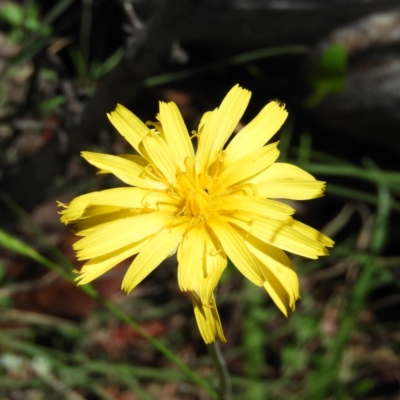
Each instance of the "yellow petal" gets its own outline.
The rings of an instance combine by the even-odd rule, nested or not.
[[[142,121],[126,108],[120,104],[117,104],[116,110],[106,115],[110,121],[123,137],[141,154],[139,148],[139,144],[143,138],[149,131],[149,129]]]
[[[279,154],[277,147],[278,143],[277,142],[258,149],[237,161],[224,170],[219,177],[220,185],[224,188],[228,188],[234,185],[248,180],[255,175],[266,169],[278,158]]]
[[[247,248],[242,238],[231,225],[223,221],[222,218],[213,218],[207,222],[220,241],[224,250],[229,258],[239,271],[249,280],[259,286],[261,286],[264,280],[256,261]]]
[[[143,167],[145,167],[149,165],[149,162],[143,157],[138,155],[128,154],[121,154],[117,156],[131,161]]]
[[[278,181],[287,179],[305,181],[317,181],[313,176],[302,169],[294,165],[286,163],[274,163],[267,169],[250,180],[254,184],[272,180],[278,180]]]
[[[84,213],[85,218],[80,219],[71,229],[74,234],[81,236],[87,236],[101,229],[110,224],[112,225],[115,221],[127,218],[131,218],[136,215],[129,210],[117,210],[119,211],[101,213],[88,217]]]
[[[225,268],[227,264],[227,258],[222,262],[221,262],[218,269],[216,269],[205,278],[201,279],[198,291],[198,295],[201,303],[206,306],[210,304],[210,300],[212,297],[215,289]]]
[[[187,227],[187,224],[182,224],[171,228],[166,227],[149,241],[144,247],[132,263],[127,272],[122,283],[122,289],[129,293],[131,291],[149,274],[165,259],[169,256],[178,245]]]
[[[192,294],[192,299],[194,310],[195,315],[199,330],[206,344],[208,344],[213,342],[217,339],[222,342],[226,342],[223,332],[218,312],[215,301],[214,296],[212,297],[210,305],[206,307],[199,300],[195,294]]]
[[[216,238],[214,233],[207,228],[205,258],[204,267],[205,271],[203,279],[200,282],[199,295],[200,299],[203,304],[209,304],[213,294],[213,292],[218,283],[221,276],[227,264],[227,257],[225,252],[221,245],[220,241]]]
[[[265,272],[267,280],[263,284],[263,286],[268,293],[275,304],[287,318],[290,309],[294,312],[295,306],[293,308],[289,307],[289,304],[292,300],[280,281],[266,268]]]
[[[160,117],[166,140],[171,149],[176,161],[176,162],[182,171],[186,171],[185,162],[186,159],[194,160],[194,150],[188,132],[181,115],[175,103],[172,102],[168,103],[160,102]]]
[[[290,215],[292,215],[295,211],[292,207],[280,202],[255,196],[231,195],[221,197],[221,202],[219,206],[222,212],[224,210],[234,211],[234,210],[247,212],[256,214],[260,214],[261,217],[267,217],[280,220],[287,221],[291,219]]]
[[[144,157],[138,155],[126,154],[120,154],[122,155],[118,155],[118,157],[131,161],[143,167],[143,168],[148,167],[149,163]],[[100,170],[96,173],[99,174],[110,174],[111,172],[107,170]]]
[[[317,241],[323,245],[328,247],[332,247],[333,246],[335,242],[331,239],[322,233],[313,228],[298,221],[293,219],[288,223],[291,227],[305,236]]]
[[[116,220],[108,223],[96,230],[92,233],[77,242],[73,245],[79,259],[88,259],[101,256],[119,249],[128,245],[128,244],[142,240],[172,222],[172,218],[168,217],[169,213],[161,212],[153,212],[148,214],[136,215]]]
[[[98,196],[100,192],[92,192],[79,196],[74,199],[68,204],[66,204],[59,202],[58,205],[65,208],[59,213],[63,216],[60,218],[61,222],[66,224],[71,223],[79,219],[82,215],[89,203]]]
[[[203,277],[205,245],[205,230],[200,228],[195,227],[186,232],[178,249],[178,283],[181,291],[198,291],[200,281]]]
[[[164,130],[162,126],[161,122],[155,122],[147,121],[146,124],[148,126],[154,126],[155,130],[151,130],[154,132],[158,134],[162,139],[166,141],[166,136],[165,138]],[[159,113],[157,116],[157,119],[159,119]]]
[[[170,148],[166,142],[160,137],[154,133],[150,133],[143,139],[142,144],[147,153],[150,158],[152,163],[165,177],[172,186],[176,183],[176,176],[178,172],[178,166],[175,161],[175,158]]]
[[[152,209],[160,211],[176,211],[182,207],[182,201],[177,197],[167,195],[165,191],[150,190],[133,187],[123,187],[94,192],[79,196],[72,200],[70,204],[66,204],[58,203],[61,206],[66,208],[60,212],[62,216],[60,221],[67,224],[75,222],[81,218],[85,218],[117,211],[122,208],[137,209]]]
[[[264,171],[250,179],[248,183],[255,184],[259,196],[273,198],[284,198],[296,200],[304,200],[316,198],[323,196],[325,189],[325,182],[318,181],[311,175],[300,168],[290,164],[284,163],[274,163]]]
[[[281,127],[285,121],[288,114],[284,107],[276,101],[272,101],[266,105],[256,117],[248,124],[234,137],[225,150],[225,166],[228,166],[239,159],[265,145],[270,139]]]
[[[198,150],[196,156],[196,164],[198,164],[198,173],[205,173],[207,168],[215,161],[226,142],[238,124],[249,102],[251,94],[250,92],[236,85],[228,93],[222,102],[219,108],[213,111],[205,124],[199,137],[199,141]]]
[[[284,221],[279,221],[268,218],[255,218],[251,214],[247,214],[243,212],[239,212],[224,216],[224,220],[235,225],[250,234],[267,243],[292,253],[315,259],[321,256],[329,254],[324,245],[313,239],[302,234],[294,229]]]
[[[186,232],[178,250],[178,259],[179,263],[178,270],[178,282],[181,290],[195,292],[200,296],[200,301],[204,304],[208,304],[214,290],[227,263],[226,255],[218,241],[211,232],[204,228],[196,228],[196,227]]]
[[[287,255],[281,250],[273,246],[269,245],[258,239],[250,235],[245,238],[246,245],[259,262],[260,268],[265,276],[265,281],[263,285],[270,294],[273,300],[283,313],[287,316],[288,310],[290,309],[294,310],[295,302],[299,297],[299,284],[297,275]]]
[[[151,239],[147,238],[141,241],[130,244],[121,249],[104,255],[100,257],[93,258],[86,263],[79,272],[79,276],[74,280],[78,281],[78,285],[80,285],[88,283],[107,272],[121,262],[130,257],[136,254],[142,250],[144,245]]]
[[[161,211],[176,211],[183,206],[181,199],[167,195],[165,191],[150,190],[133,187],[125,187],[121,188],[116,188],[97,192],[98,196],[93,199],[87,206],[89,211],[92,206],[105,205],[123,208],[149,210],[151,209]]]
[[[213,112],[214,111],[209,111],[204,113],[200,121],[198,129],[198,133],[201,133],[206,123],[209,119]]]
[[[272,180],[261,183],[255,185],[257,192],[260,197],[275,198],[298,200],[305,200],[318,198],[324,195],[325,189],[325,182],[317,181],[304,181],[287,179],[285,180]]]
[[[110,206],[106,205],[102,205],[96,206],[88,205],[88,206],[85,210],[81,218],[82,219],[86,219],[90,217],[94,217],[101,216],[105,214],[109,214],[121,211],[121,208],[119,207]]]
[[[82,152],[82,156],[91,164],[100,169],[108,171],[116,176],[124,182],[130,185],[150,189],[164,189],[167,187],[166,183],[159,180],[149,171],[146,170],[141,166],[127,159],[116,156],[98,153],[86,152]]]

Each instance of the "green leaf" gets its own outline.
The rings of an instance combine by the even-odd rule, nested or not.
[[[310,80],[310,84],[313,89],[313,92],[309,98],[305,101],[305,106],[309,108],[314,107],[329,93],[338,93],[342,91],[345,85],[345,75],[348,63],[347,54],[343,46],[338,44],[334,44],[325,51],[320,57],[316,63],[311,73]]]
[[[66,102],[66,97],[62,95],[58,95],[48,100],[42,102],[38,105],[38,109],[41,111],[45,111],[47,112],[55,110],[58,107]]]
[[[342,74],[346,71],[347,65],[347,55],[344,47],[338,44],[334,44],[325,51],[322,55],[319,61],[318,68],[319,72],[324,74],[336,76]]]
[[[32,32],[36,32],[46,27],[41,22],[39,10],[36,4],[32,3],[25,10],[24,21],[24,25],[27,30]]]
[[[72,47],[70,49],[70,56],[75,69],[78,76],[80,80],[82,80],[86,79],[87,73],[87,66],[85,62],[84,58],[81,52],[78,48]]]
[[[122,58],[124,54],[124,52],[122,48],[120,48],[110,56],[99,68],[99,78],[105,75],[111,71],[120,61]]]
[[[18,27],[22,25],[24,21],[24,13],[23,9],[19,5],[12,3],[7,3],[0,7],[0,20],[2,20],[8,23],[13,26]]]

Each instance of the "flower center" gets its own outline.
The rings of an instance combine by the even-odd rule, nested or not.
[[[185,205],[186,215],[194,217],[202,217],[207,219],[208,215],[211,210],[211,201],[210,197],[206,191],[198,189],[194,189],[186,194],[186,200]]]
[[[188,217],[198,219],[204,221],[208,219],[215,209],[215,200],[210,195],[206,187],[208,181],[207,177],[196,176],[194,169],[185,173],[181,173],[177,176],[178,180],[178,184],[175,189],[180,197],[182,198],[183,202],[182,214]]]

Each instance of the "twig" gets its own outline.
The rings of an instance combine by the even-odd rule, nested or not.
[[[133,2],[130,0],[122,0],[122,6],[129,20],[130,24],[130,29],[131,33],[135,33],[139,31],[144,27],[143,23],[139,18],[133,6]]]

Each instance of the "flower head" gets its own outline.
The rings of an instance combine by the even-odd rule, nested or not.
[[[333,241],[319,232],[293,219],[294,208],[272,198],[304,200],[323,196],[324,184],[296,166],[275,162],[279,154],[276,143],[266,144],[281,127],[288,115],[284,105],[276,101],[269,102],[255,118],[227,143],[246,109],[251,93],[237,85],[231,89],[217,109],[204,114],[197,131],[198,147],[196,152],[177,106],[173,103],[160,102],[160,111],[157,122],[147,125],[121,105],[108,115],[109,120],[138,153],[115,156],[83,151],[82,156],[102,173],[112,173],[129,186],[85,194],[76,198],[69,204],[62,204],[61,222],[73,225],[73,231],[82,238],[74,244],[78,259],[87,261],[77,278],[79,284],[88,283],[129,257],[136,255],[123,280],[122,288],[129,293],[166,258],[177,250],[178,267],[177,276],[180,289],[191,293],[196,320],[205,342],[210,343],[217,339],[225,341],[214,297],[214,290],[229,258],[239,271],[254,284],[265,288],[279,309],[287,316],[289,309],[294,310],[299,294],[298,278],[285,251],[311,258],[328,254],[326,247],[333,246]]]

